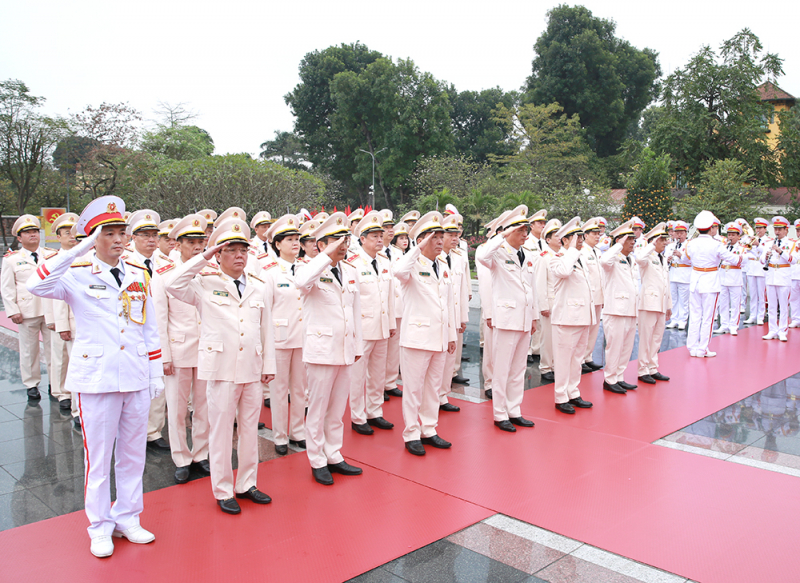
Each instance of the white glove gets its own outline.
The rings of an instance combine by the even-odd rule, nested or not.
[[[149,393],[150,391],[151,400],[157,399],[164,391],[165,386],[162,377],[150,379]]]
[[[102,226],[98,226],[92,233],[92,234],[85,238],[68,252],[75,258],[83,256],[91,250],[100,234],[102,230]]]

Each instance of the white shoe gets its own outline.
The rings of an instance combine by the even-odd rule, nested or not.
[[[130,542],[137,544],[146,544],[154,541],[155,537],[154,534],[146,530],[137,524],[123,531],[115,530],[114,529],[113,536],[119,538],[125,538]]]
[[[103,535],[91,539],[90,551],[95,557],[102,558],[108,557],[112,555],[114,550],[114,545],[111,536]]]
[[[800,328],[800,322],[793,322],[787,327],[792,328]]]
[[[740,308],[740,313],[742,314],[746,312],[746,308],[745,307],[741,307],[743,308]]]
[[[667,330],[668,329],[672,329],[677,327],[677,324],[673,322],[671,322],[666,325]]]
[[[731,328],[730,330],[730,334],[733,336],[737,336],[738,334],[738,329],[736,328]]]
[[[728,333],[728,329],[727,328],[719,327],[717,329],[713,330],[713,334],[724,334]]]
[[[717,354],[716,352],[708,351],[706,351],[704,355],[701,355],[707,358],[711,358],[716,356]]]
[[[781,342],[787,342],[788,340],[787,334],[783,333],[785,334],[779,334],[779,336],[778,337]]]
[[[763,320],[758,320],[757,325],[764,325],[764,320],[762,319]]]
[[[776,339],[778,338],[778,334],[773,332],[771,332],[762,337],[763,340],[769,340]]]
[[[682,324],[684,323],[678,325],[678,329],[682,331],[686,329],[686,324]]]
[[[755,319],[756,318],[753,317],[749,318],[742,323],[746,324],[753,324],[755,323]]]

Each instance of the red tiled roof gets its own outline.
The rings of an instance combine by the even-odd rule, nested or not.
[[[767,81],[756,88],[762,101],[795,101],[795,97],[789,94],[771,82]]]
[[[785,187],[778,187],[780,188],[769,189],[768,204],[774,206],[781,206],[788,205],[793,198],[797,196],[797,192],[795,189],[791,190]]]

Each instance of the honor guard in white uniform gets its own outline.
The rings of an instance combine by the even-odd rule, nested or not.
[[[721,291],[718,302],[720,317],[720,326],[713,333],[737,335],[741,313],[740,309],[743,286],[744,282],[743,269],[738,259],[743,253],[743,249],[739,242],[741,229],[737,223],[733,222],[726,225],[727,245],[728,250],[737,256],[737,260],[733,262],[726,260],[722,262],[720,276]]]
[[[348,251],[349,256],[359,253],[359,244],[357,236],[355,236],[356,229],[359,223],[364,218],[364,210],[361,208],[357,208],[348,215],[347,217],[350,222],[350,230],[351,236],[350,245]]]
[[[531,226],[531,232],[526,239],[525,248],[537,257],[544,251],[545,244],[542,233],[546,225],[547,209],[541,209],[528,218]],[[531,336],[531,341],[528,353],[529,354],[528,363],[532,364],[540,353],[542,337],[542,327],[538,326]]]
[[[647,246],[633,253],[643,281],[638,300],[638,326],[639,338],[638,361],[638,377],[640,381],[649,384],[654,384],[658,381],[666,381],[670,379],[658,371],[658,356],[667,318],[671,317],[671,302],[668,260],[663,256],[668,240],[666,225],[662,222],[644,236]]]
[[[796,244],[787,237],[789,222],[785,217],[777,216],[772,219],[772,224],[775,235],[771,247],[764,249],[760,263],[767,268],[766,275],[766,290],[768,307],[769,329],[767,334],[762,337],[766,340],[777,339],[784,342],[788,340],[787,334],[789,311],[789,295],[791,287],[791,265],[796,262]]]
[[[603,283],[604,305],[602,315],[606,347],[603,389],[618,394],[624,394],[629,390],[636,389],[637,385],[624,382],[624,372],[630,359],[635,338],[637,319],[637,285],[634,274],[632,253],[634,245],[633,232],[631,221],[627,221],[611,232],[614,243],[600,258],[600,264],[603,271]]]
[[[178,299],[166,290],[179,268],[204,251],[206,243],[206,220],[198,214],[191,214],[177,222],[168,235],[177,241],[179,255],[176,260],[159,268],[153,282],[153,293],[158,313],[159,334],[162,341],[162,356],[165,374],[165,393],[172,459],[176,467],[174,479],[179,485],[188,482],[192,467],[201,475],[210,475],[209,450],[209,423],[207,399],[207,381],[200,378],[198,366],[202,320],[196,306]],[[193,412],[191,425],[192,447],[188,446],[186,422],[190,400]]]
[[[595,312],[594,324],[590,324],[587,343],[587,350],[583,360],[582,372],[591,372],[601,369],[602,365],[593,362],[593,353],[599,333],[602,309],[604,301],[602,279],[602,271],[600,267],[599,260],[602,253],[598,248],[601,237],[601,217],[594,217],[585,222],[582,227],[584,235],[583,245],[580,250],[584,267],[588,274],[592,295],[593,308]]]
[[[72,395],[66,388],[66,380],[72,336],[70,324],[74,322],[69,306],[61,300],[44,299],[46,310],[49,314],[51,329],[51,375],[50,380],[51,396],[59,400],[59,409],[65,413],[72,410]],[[51,227],[51,231],[58,239],[62,250],[67,251],[76,245],[77,241],[72,233],[72,227],[76,224],[79,217],[74,213],[64,213],[56,218]]]
[[[743,258],[727,250],[725,246],[711,237],[709,233],[714,217],[710,211],[701,211],[694,220],[694,225],[700,233],[698,237],[688,242],[684,248],[683,257],[691,263],[692,269],[690,288],[690,309],[689,328],[687,336],[687,348],[693,357],[713,357],[717,354],[708,350],[708,344],[712,334],[712,325],[720,288],[719,267],[723,260],[740,265]]]
[[[454,353],[457,338],[452,279],[446,262],[439,258],[443,247],[442,215],[435,211],[422,216],[411,231],[410,238],[418,243],[395,264],[395,274],[402,288],[404,307],[400,335],[401,368],[403,376],[403,415],[405,426],[403,437],[407,451],[418,456],[425,455],[424,443],[444,450],[452,445],[437,435],[439,404],[439,392],[445,371],[445,353]]]
[[[683,252],[687,242],[688,226],[686,222],[679,220],[675,222],[674,231],[675,241],[667,246],[664,255],[669,262],[670,266],[669,274],[670,278],[670,294],[672,298],[672,316],[665,328],[677,328],[685,331],[689,316],[689,286],[691,279],[691,263],[685,259]]]
[[[767,230],[769,223],[766,219],[758,217],[754,220],[755,232],[755,240],[750,243],[746,256],[746,272],[750,306],[749,318],[743,323],[763,325],[766,313],[766,273],[760,260],[767,248],[772,248],[773,238],[767,235]]]
[[[453,412],[461,411],[459,407],[448,402],[447,396],[451,391],[452,383],[468,384],[468,379],[458,376],[463,337],[469,318],[469,289],[468,264],[466,256],[462,254],[459,244],[459,235],[461,231],[461,215],[451,213],[444,217],[442,225],[445,231],[443,242],[443,250],[440,256],[448,265],[453,288],[454,313],[456,318],[457,332],[456,350],[453,354],[447,353],[445,360],[445,373],[443,377],[439,395],[439,405],[440,411]]]
[[[790,269],[791,275],[790,303],[791,321],[788,328],[796,328],[800,327],[800,257],[798,257],[798,251],[800,251],[800,245],[796,242],[800,240],[800,218],[794,222],[795,231],[798,237],[795,241],[795,260]]]
[[[359,252],[349,257],[347,261],[355,268],[360,293],[361,325],[363,344],[363,355],[352,367],[350,390],[351,429],[362,435],[373,435],[373,427],[388,430],[395,426],[384,418],[382,409],[386,377],[386,364],[389,338],[397,333],[396,327],[394,282],[390,260],[383,252],[383,217],[379,211],[370,211],[359,221],[354,234],[359,240]]]
[[[533,427],[534,423],[522,417],[520,409],[523,398],[528,349],[530,345],[530,335],[539,317],[535,287],[534,255],[527,252],[523,246],[529,233],[530,224],[527,217],[527,206],[520,205],[507,214],[498,226],[503,232],[488,241],[476,253],[476,262],[488,270],[492,281],[492,297],[481,300],[492,303],[492,322],[493,364],[492,395],[494,424],[503,431],[516,432],[516,426]]]
[[[85,459],[85,511],[90,522],[91,552],[98,557],[109,557],[114,551],[112,536],[125,538],[134,543],[150,543],[155,536],[140,526],[139,517],[143,509],[142,479],[146,454],[147,418],[151,399],[163,391],[161,351],[150,291],[150,279],[145,269],[132,262],[120,262],[124,246],[124,202],[115,196],[103,196],[89,203],[81,215],[77,224],[78,232],[90,235],[72,249],[63,251],[38,267],[27,283],[29,290],[37,296],[66,301],[72,307],[77,323],[77,335],[74,342],[66,383],[67,389],[76,394],[82,422]],[[110,478],[112,453],[115,459],[116,502],[111,506]],[[93,244],[97,250],[87,261],[74,261],[88,252]]]
[[[399,221],[405,223],[410,233],[413,228],[420,218],[420,214],[419,211],[413,210],[406,213]],[[409,248],[416,246],[416,241],[412,239],[409,239]]]
[[[394,229],[395,223],[392,211],[388,209],[383,209],[379,212],[382,218],[384,231],[383,238],[383,252],[390,261],[391,264],[392,258],[391,243],[394,237]]]
[[[324,485],[333,485],[332,472],[344,475],[360,475],[362,470],[347,463],[340,452],[343,441],[343,416],[349,397],[353,364],[363,355],[360,294],[356,268],[344,260],[349,244],[349,222],[344,213],[335,212],[318,227],[316,235],[319,254],[296,272],[295,282],[304,297],[303,306],[304,320],[303,359],[307,366],[308,392],[308,412],[306,418],[306,435],[307,453],[315,481]]]
[[[555,383],[554,388],[556,409],[567,414],[575,414],[575,408],[591,408],[594,404],[581,398],[579,387],[583,362],[588,344],[589,332],[597,317],[593,299],[592,284],[586,258],[582,253],[583,237],[579,217],[575,217],[557,231],[556,236],[562,244],[562,249],[550,262],[549,269],[555,277],[554,298],[551,317],[555,366]]]
[[[178,219],[168,219],[160,222],[158,226],[158,246],[154,255],[156,270],[168,264],[174,263],[173,255],[180,255],[174,253],[176,248],[177,242],[169,234],[178,222]]]
[[[17,251],[9,251],[3,258],[0,274],[0,287],[6,314],[19,328],[19,348],[21,381],[27,390],[27,395],[30,400],[39,400],[41,396],[38,387],[41,381],[39,336],[41,332],[44,348],[44,356],[47,367],[48,377],[52,379],[51,362],[51,331],[46,325],[43,301],[26,288],[26,282],[43,262],[57,253],[40,246],[40,224],[38,218],[32,215],[26,214],[16,219],[11,231],[21,245]]]
[[[172,296],[197,308],[201,319],[198,366],[198,378],[207,382],[207,401],[209,425],[209,456],[212,492],[222,511],[229,514],[238,514],[242,511],[235,498],[246,498],[258,504],[268,504],[272,499],[257,488],[257,472],[259,459],[258,436],[258,421],[261,409],[262,385],[270,383],[276,373],[272,319],[265,303],[265,285],[259,276],[247,268],[250,236],[249,227],[242,219],[230,218],[219,221],[208,242],[208,249],[177,268],[166,289]],[[238,469],[235,484],[231,460],[234,420],[238,422]],[[213,266],[208,263],[214,255],[217,260]]]
[[[537,294],[537,304],[541,317],[537,326],[542,329],[542,340],[540,348],[540,357],[539,370],[542,382],[555,382],[553,349],[551,311],[555,297],[554,292],[555,279],[549,268],[549,263],[560,250],[561,246],[560,240],[554,235],[564,225],[557,219],[551,219],[547,224],[543,232],[545,242],[544,249],[539,258],[534,264],[536,276],[535,290]]]
[[[386,374],[384,388],[384,400],[391,396],[402,397],[402,392],[397,385],[400,367],[400,332],[403,309],[402,289],[394,274],[395,266],[409,248],[408,226],[403,221],[394,226],[394,235],[389,249],[392,266],[394,297],[394,312],[396,319],[395,327],[398,332],[394,336],[390,336],[387,347]]]
[[[251,247],[255,254],[256,258],[262,267],[276,262],[277,256],[270,244],[268,233],[271,227],[275,222],[267,211],[261,211],[256,213],[250,222],[251,228],[255,234],[250,243]],[[293,227],[299,227],[299,222],[295,216]]]
[[[304,323],[303,298],[295,283],[295,273],[306,261],[298,259],[300,248],[300,233],[295,215],[288,214],[281,217],[270,227],[268,235],[277,257],[275,261],[265,266],[263,271],[266,287],[266,297],[267,309],[271,312],[275,341],[276,363],[277,372],[275,380],[271,384],[271,411],[273,439],[278,455],[287,455],[289,443],[301,448],[306,448],[304,420],[307,397],[307,380],[302,348]]]

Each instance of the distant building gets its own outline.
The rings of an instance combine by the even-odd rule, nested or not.
[[[764,125],[767,136],[769,146],[774,149],[777,145],[777,141],[780,134],[779,120],[777,114],[782,111],[786,111],[795,105],[797,99],[773,83],[768,81],[755,88],[759,93],[762,102],[770,103],[773,107],[772,113],[764,120]]]

